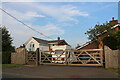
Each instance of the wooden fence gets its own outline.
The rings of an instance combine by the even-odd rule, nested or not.
[[[106,46],[104,47],[105,55],[105,68],[120,68],[120,50],[112,50],[108,47]]]
[[[27,58],[26,52],[27,52],[25,48],[20,48],[22,49],[18,49],[20,50],[15,52],[17,53],[11,53],[11,63],[14,64],[26,64],[27,63],[27,59],[26,56]]]

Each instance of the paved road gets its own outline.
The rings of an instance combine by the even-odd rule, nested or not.
[[[103,69],[105,68],[97,67],[86,67],[70,66],[53,66],[41,65],[37,67],[33,66],[35,67],[23,67],[15,68],[3,69],[3,75],[4,73],[3,77],[7,78],[11,77],[10,74],[15,76],[11,76],[13,77],[16,78],[21,77],[38,78],[118,78],[118,75],[113,73],[110,71]]]

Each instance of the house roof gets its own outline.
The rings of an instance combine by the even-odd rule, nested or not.
[[[41,39],[33,37],[31,38],[34,38],[38,43],[47,44],[48,44],[48,41],[46,40]]]
[[[77,50],[84,49],[82,48],[89,49],[95,48],[94,49],[98,47],[96,46],[98,46],[96,42],[90,42],[92,41],[88,42],[77,48],[75,49]],[[91,46],[88,45],[93,45]],[[88,46],[90,47],[87,47]],[[86,47],[87,48],[85,48],[85,47]]]
[[[77,48],[77,50],[82,48],[90,44],[92,42],[88,42],[86,43],[81,46]]]
[[[51,41],[47,41],[50,43],[57,43],[55,42],[59,43],[63,42],[68,43],[64,40],[53,40]]]
[[[61,43],[65,43],[67,45],[69,44],[64,40],[55,40],[49,41],[37,38],[33,37],[31,38],[33,38],[39,43],[45,44],[54,43],[60,44]]]

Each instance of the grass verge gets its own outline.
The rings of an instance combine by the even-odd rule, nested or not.
[[[113,69],[113,72],[120,74],[120,68],[118,69]]]
[[[3,69],[8,68],[19,67],[23,67],[25,65],[19,64],[2,64],[2,67]]]

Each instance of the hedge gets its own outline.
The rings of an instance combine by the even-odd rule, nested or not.
[[[11,53],[9,52],[3,52],[2,55],[2,64],[10,64],[11,62]]]

